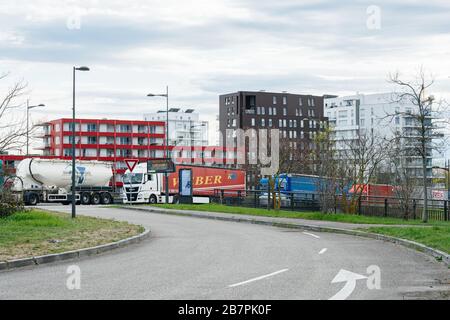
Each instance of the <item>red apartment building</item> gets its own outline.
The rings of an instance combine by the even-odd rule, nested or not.
[[[75,155],[77,159],[88,160],[109,161],[115,163],[115,172],[120,175],[124,173],[126,169],[125,159],[137,159],[141,162],[152,159],[165,157],[165,121],[159,121],[97,119],[75,119]],[[72,159],[72,119],[63,118],[40,124],[43,130],[39,136],[43,143],[38,149],[42,150],[42,156],[31,155],[36,157],[45,158]],[[184,146],[181,150],[177,150],[175,161],[177,163],[214,164],[236,162],[235,150],[224,153],[222,148],[214,146],[202,146],[188,147]],[[15,167],[14,163],[30,156],[20,155],[0,155],[0,159],[5,162],[6,167]],[[174,146],[168,146],[169,157]]]

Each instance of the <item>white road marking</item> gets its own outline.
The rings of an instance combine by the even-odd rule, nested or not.
[[[327,248],[322,248],[324,249],[320,250],[319,254],[322,254],[326,252],[327,250]]]
[[[357,280],[363,279],[367,279],[367,277],[363,275],[358,274],[342,269],[341,269],[331,282],[332,283],[346,282],[343,288],[328,300],[344,300],[351,295],[354,290],[355,289]]]
[[[311,236],[315,238],[320,239],[320,236],[318,236],[314,234],[308,232],[304,232],[302,233],[310,236]]]
[[[241,282],[230,285],[227,287],[234,287],[242,285],[259,280],[273,276],[287,271],[290,269],[283,269],[269,274],[254,278]]]

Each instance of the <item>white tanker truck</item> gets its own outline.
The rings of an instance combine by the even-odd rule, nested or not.
[[[71,203],[72,197],[71,186],[72,180],[72,164],[70,160],[28,158],[21,161],[16,170],[16,176],[14,176],[11,191],[14,193],[28,205],[35,205],[40,202],[48,202],[68,204]],[[76,184],[75,195],[77,204],[109,204],[122,201],[121,194],[115,191],[114,183],[110,183],[113,176],[112,164],[106,162],[94,161],[76,161]]]

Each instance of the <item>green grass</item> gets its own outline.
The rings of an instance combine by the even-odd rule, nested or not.
[[[79,216],[75,219],[71,219],[68,214],[56,213],[39,210],[27,210],[12,215],[5,218],[0,218],[0,261],[40,255],[67,251],[99,245],[120,240],[137,234],[143,231],[143,227],[122,222],[91,217]]]
[[[222,205],[218,204],[157,204],[152,206],[170,209],[204,211],[237,214],[242,214],[260,216],[292,218],[327,221],[351,223],[356,224],[374,224],[397,225],[410,225],[433,226],[450,226],[450,222],[438,221],[430,221],[429,223],[425,224],[418,220],[407,220],[395,218],[383,217],[376,217],[348,214],[324,214],[320,212],[303,212],[280,210],[268,210],[264,208],[254,208]]]
[[[410,240],[418,242],[428,246],[442,251],[450,254],[450,226],[434,226],[430,228],[410,227],[371,227],[363,230],[367,231]]]

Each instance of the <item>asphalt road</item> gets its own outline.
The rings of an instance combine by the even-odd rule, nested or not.
[[[0,272],[0,299],[329,299],[337,294],[346,285],[348,299],[371,299],[450,298],[450,272],[448,268],[425,255],[400,246],[375,240],[328,233],[310,233],[265,226],[133,211],[89,206],[78,206],[78,213],[108,218],[114,218],[144,225],[151,229],[151,237],[141,243],[94,257],[8,271]],[[368,277],[367,267],[374,265],[380,268],[381,289],[369,289],[366,279],[357,280],[354,291],[346,282],[331,283],[341,269]],[[66,285],[68,277],[67,270],[70,265],[78,265],[81,271],[80,289],[69,290]],[[47,209],[69,212],[71,206],[48,206]],[[340,298],[346,295],[341,291]]]

